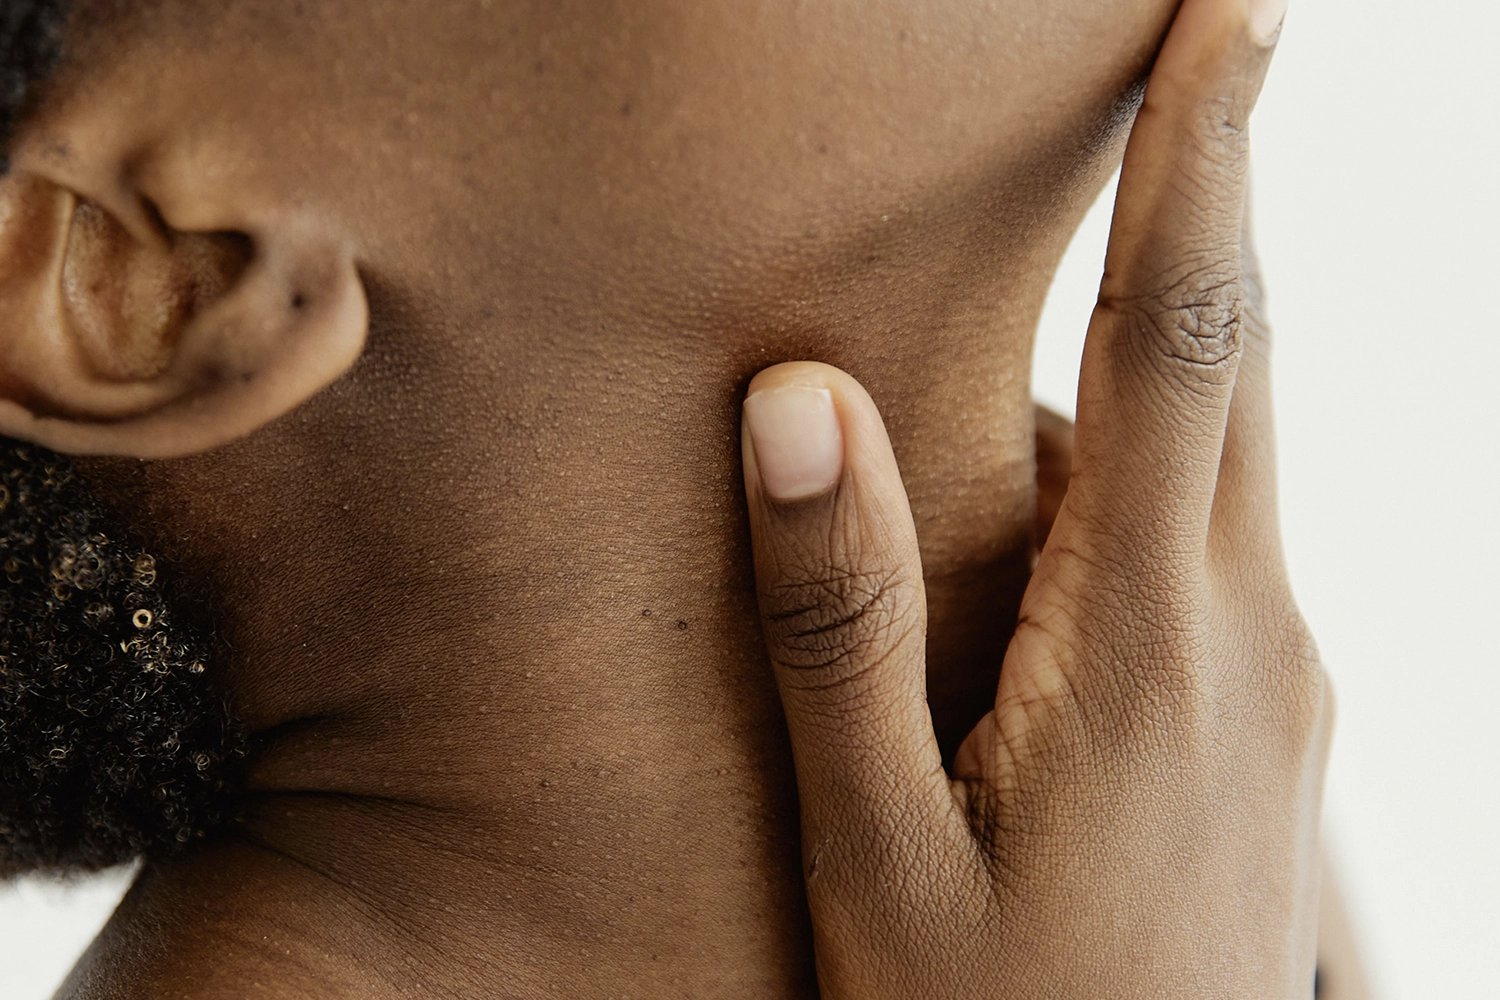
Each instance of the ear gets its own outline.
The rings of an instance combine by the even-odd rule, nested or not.
[[[230,193],[215,193],[213,205],[193,205],[194,192],[172,192],[176,220],[113,172],[25,168],[19,158],[11,175],[0,177],[0,433],[67,453],[166,458],[207,450],[254,431],[297,406],[349,370],[363,348],[368,322],[366,301],[349,244],[314,221],[291,212],[245,220],[232,228],[191,228],[193,221],[222,221]]]

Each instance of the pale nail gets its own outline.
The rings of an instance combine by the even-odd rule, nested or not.
[[[841,476],[843,464],[843,436],[831,392],[826,388],[796,385],[785,385],[755,392],[746,398],[743,409],[763,490],[774,501],[791,501],[812,497],[829,489]]]
[[[1254,30],[1261,39],[1268,41],[1274,38],[1278,33],[1288,8],[1288,0],[1249,0],[1251,22]]]

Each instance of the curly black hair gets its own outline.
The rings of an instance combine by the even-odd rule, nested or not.
[[[196,603],[160,579],[157,561],[116,525],[83,486],[67,458],[0,437],[0,748],[0,876],[39,870],[64,871],[93,870],[136,858],[172,855],[232,819],[236,773],[245,742],[215,678],[208,634],[191,620]]]
[[[38,88],[61,56],[61,38],[70,0],[0,0],[0,175],[9,168],[4,150]]]
[[[159,575],[157,563],[89,494],[66,457],[0,437],[0,775],[0,878],[28,871],[92,871],[143,856],[174,854],[232,819],[236,773],[245,741],[213,676],[208,634],[194,623],[181,598]],[[60,58],[69,0],[0,0],[0,175],[9,167],[3,150]]]

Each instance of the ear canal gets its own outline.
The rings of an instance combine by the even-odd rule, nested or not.
[[[103,209],[90,201],[79,200],[74,208],[64,256],[60,291],[66,328],[83,364],[101,381],[132,382],[160,377],[169,369],[182,332],[198,314],[228,291],[243,273],[251,257],[249,238],[233,233],[172,233],[163,229],[159,239],[139,241]]]

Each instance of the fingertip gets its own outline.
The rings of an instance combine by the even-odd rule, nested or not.
[[[765,498],[776,503],[794,503],[818,497],[833,489],[842,479],[851,451],[859,453],[874,429],[884,442],[883,426],[869,396],[854,378],[837,368],[818,362],[799,361],[778,364],[759,372],[750,382],[742,408],[747,486],[758,486]]]
[[[793,361],[779,363],[763,369],[753,376],[746,391],[746,399],[763,391],[791,385],[813,386],[830,389],[840,380],[852,379],[845,372],[831,365],[814,361]]]
[[[843,433],[831,391],[824,386],[789,382],[759,387],[748,394],[742,407],[749,453],[765,496],[774,502],[787,503],[816,497],[832,489],[843,473],[844,445]]]
[[[1244,100],[1252,105],[1280,34],[1289,0],[1185,0],[1174,20],[1152,74],[1154,80],[1170,81],[1170,89],[1182,97],[1215,96]]]
[[[1288,0],[1250,0],[1250,22],[1253,33],[1262,44],[1274,44],[1279,38],[1288,7]]]

